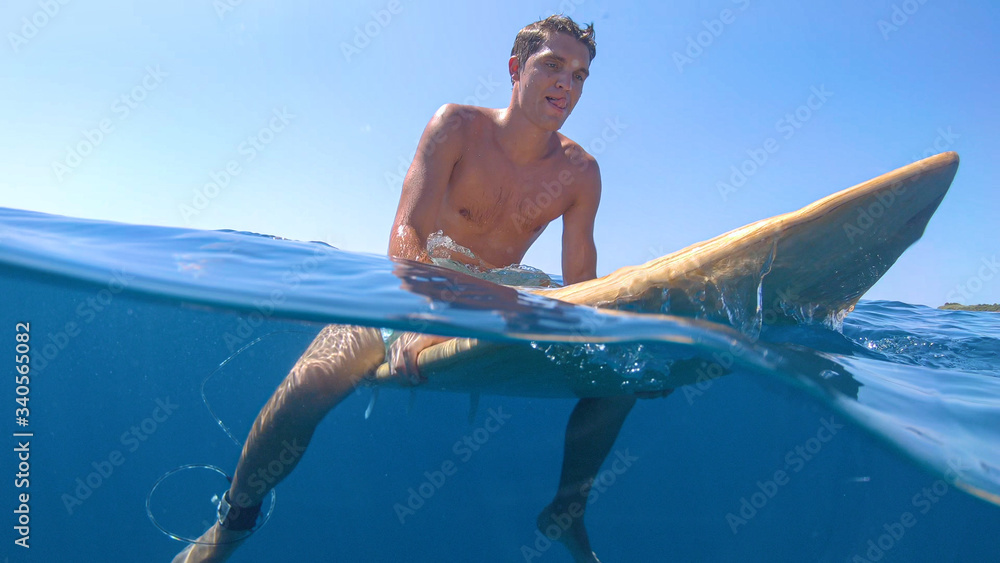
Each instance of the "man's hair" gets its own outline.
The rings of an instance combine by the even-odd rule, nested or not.
[[[539,51],[543,43],[555,33],[565,33],[572,36],[585,45],[588,49],[591,61],[596,57],[596,45],[593,24],[588,24],[584,30],[569,17],[561,15],[554,15],[526,26],[518,32],[510,56],[517,56],[519,69],[523,69],[528,58],[533,54]]]

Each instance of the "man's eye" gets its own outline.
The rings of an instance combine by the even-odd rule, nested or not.
[[[557,67],[556,63],[552,62],[550,62],[546,65],[550,68],[557,68]]]
[[[582,82],[584,79],[585,78],[581,75],[578,74],[574,76],[576,79]]]

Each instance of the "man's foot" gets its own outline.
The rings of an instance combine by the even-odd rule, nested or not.
[[[245,531],[232,531],[221,528],[217,522],[198,539],[198,543],[191,544],[173,559],[171,563],[214,563],[226,561],[250,534]]]
[[[596,555],[591,549],[587,532],[582,519],[584,505],[579,503],[572,503],[566,508],[552,504],[543,509],[539,515],[536,523],[539,531],[551,540],[561,542],[568,550],[576,563],[600,563]]]

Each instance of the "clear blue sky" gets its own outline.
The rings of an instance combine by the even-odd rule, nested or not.
[[[64,0],[15,0],[0,7],[0,127],[0,205],[66,215],[148,224],[247,230],[306,240],[322,240],[348,250],[384,254],[404,172],[428,117],[444,102],[474,102],[489,107],[506,107],[510,95],[505,66],[514,36],[524,24],[559,11],[595,25],[598,50],[583,97],[562,131],[594,153],[602,167],[604,192],[596,233],[602,275],[762,218],[782,213],[915,160],[936,147],[959,152],[963,160],[954,186],[923,237],[867,296],[937,306],[947,299],[967,303],[1000,302],[997,174],[1000,170],[1000,47],[1000,6],[991,1],[873,1],[725,0],[632,3],[589,0],[479,2],[191,0],[137,3]],[[716,185],[769,137],[780,147],[738,192],[721,197]],[[558,273],[560,224],[553,224],[529,253],[525,262]],[[791,133],[778,121],[807,102],[814,87],[832,93]],[[203,187],[230,166],[228,185],[216,192]],[[89,155],[67,155],[78,145]]]

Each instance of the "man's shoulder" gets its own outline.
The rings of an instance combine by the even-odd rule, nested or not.
[[[479,132],[484,128],[496,123],[495,110],[475,106],[452,103],[446,103],[435,112],[434,119],[444,126],[454,130],[460,129],[475,132]]]
[[[560,143],[560,149],[562,157],[569,163],[568,172],[574,175],[590,181],[586,183],[600,185],[600,170],[596,158],[583,149],[581,145],[561,133],[555,133]]]
[[[431,155],[438,148],[444,148],[446,153],[457,155],[470,140],[481,136],[486,133],[492,121],[485,113],[491,110],[472,106],[448,103],[441,106],[431,118],[421,139],[422,151]]]

